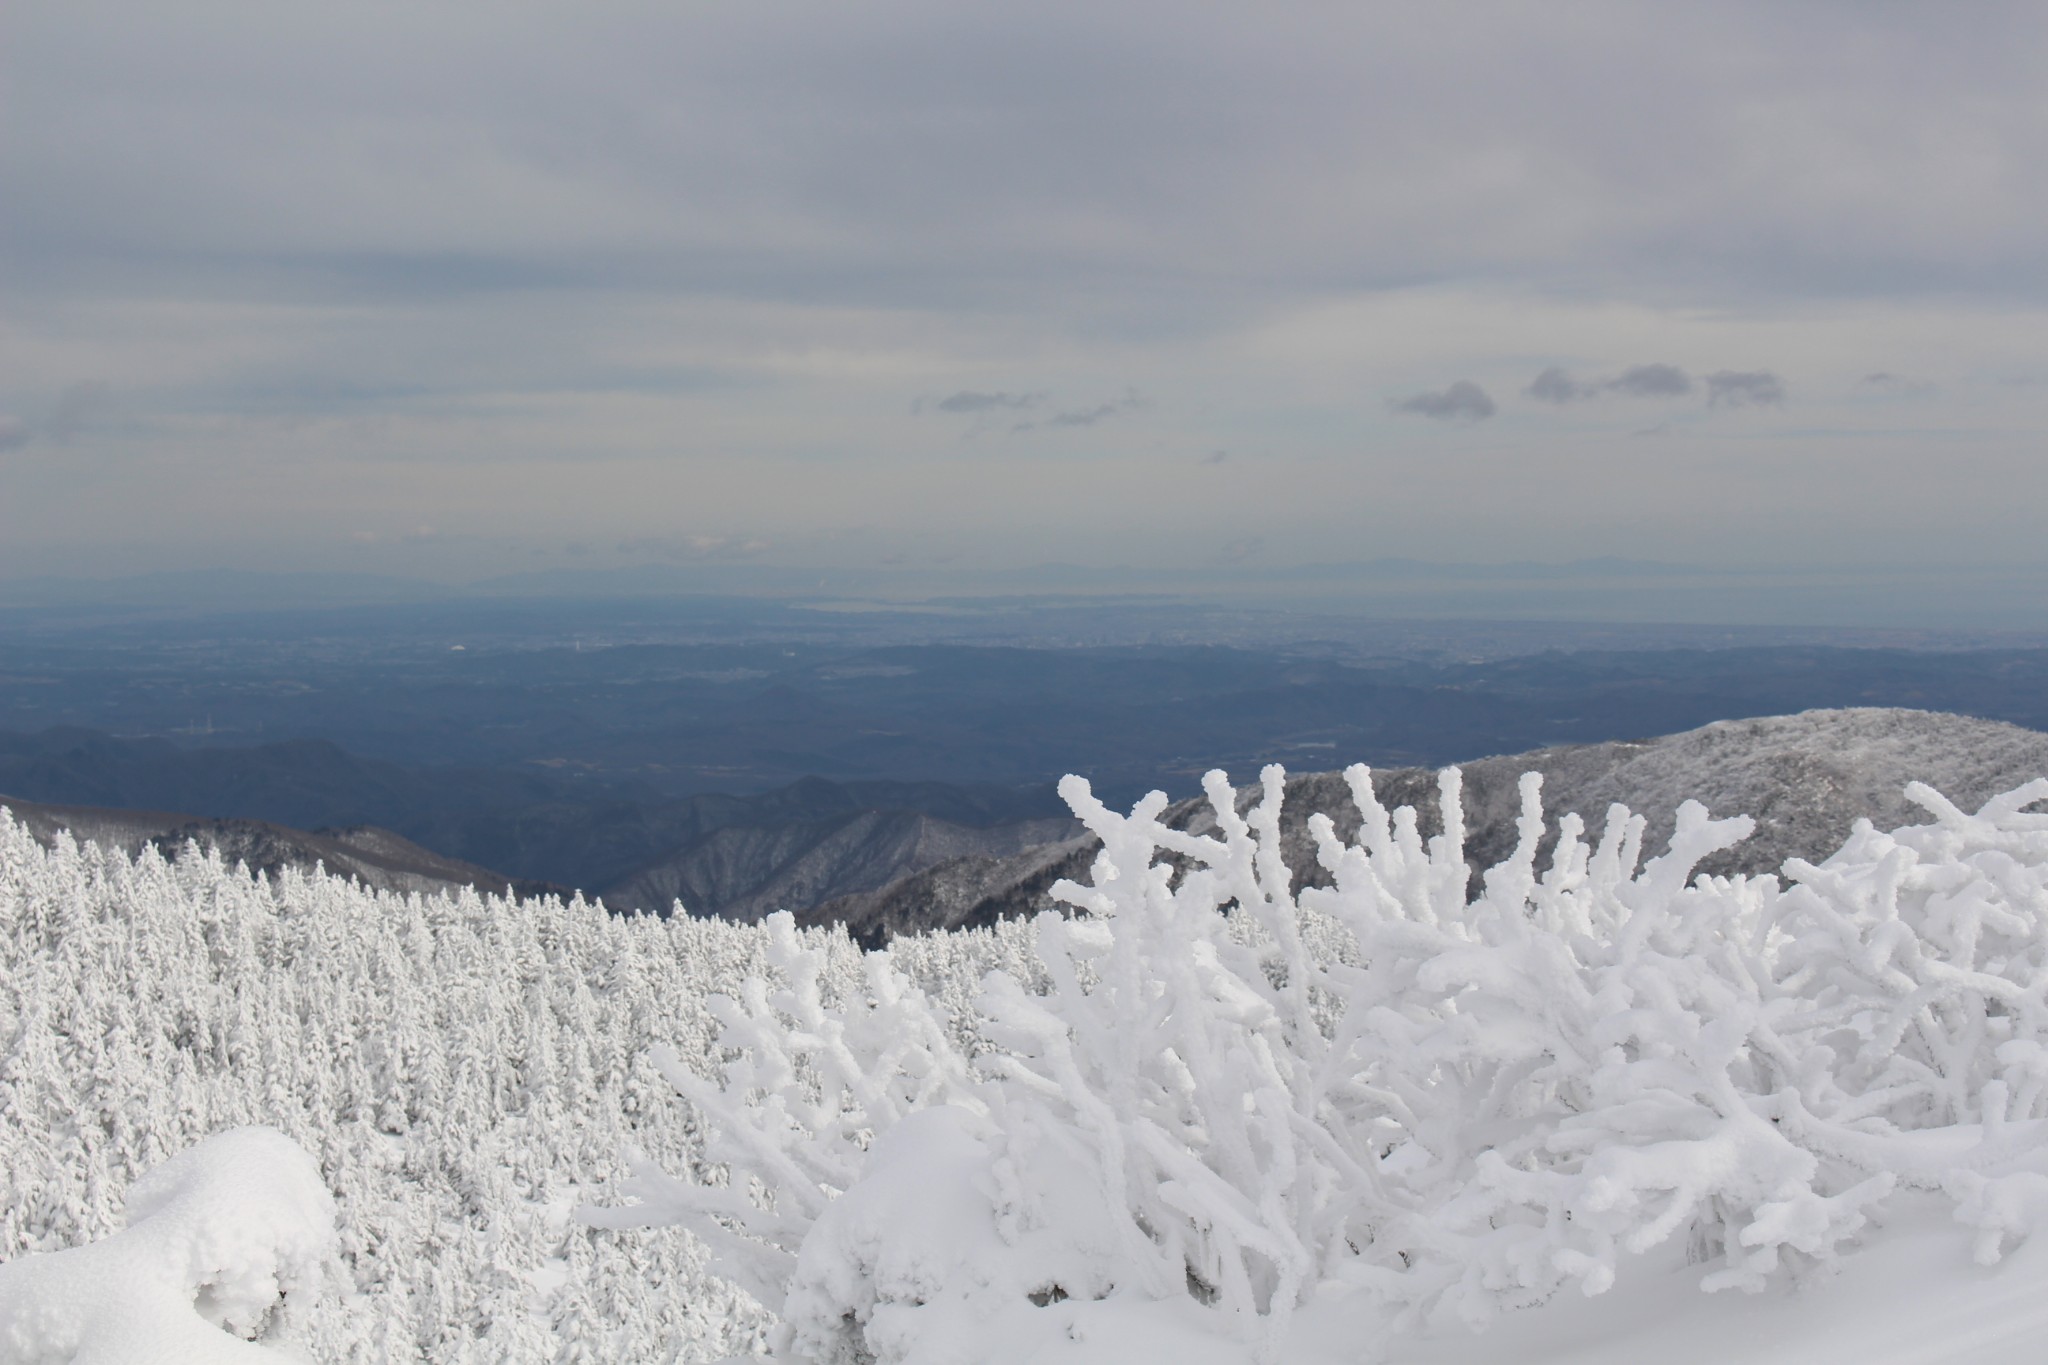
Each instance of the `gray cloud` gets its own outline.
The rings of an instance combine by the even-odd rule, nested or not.
[[[1768,371],[1737,372],[1733,371],[1719,371],[1706,377],[1709,406],[1736,408],[1748,406],[1779,406],[1785,400],[1785,389],[1779,377]]]
[[[49,415],[41,425],[41,432],[60,444],[65,444],[108,408],[110,400],[110,387],[101,381],[93,380],[70,385],[62,392]]]
[[[0,452],[19,449],[39,440],[48,440],[64,446],[110,407],[110,387],[103,382],[95,380],[69,384],[58,396],[39,421],[30,421],[8,414],[0,414]]]
[[[1093,426],[1111,417],[1148,406],[1146,400],[1134,391],[1127,391],[1123,397],[1091,407],[1057,412],[1041,420],[1029,420],[1016,423],[1012,430],[1022,432],[1045,428],[1072,428]]]
[[[1046,419],[1043,423],[1032,423],[1020,424],[1018,430],[1028,430],[1035,426],[1058,427],[1080,427],[1091,426],[1124,410],[1123,404],[1105,403],[1092,408],[1059,412]]]
[[[1603,385],[1605,389],[1630,396],[1649,397],[1681,396],[1690,393],[1694,387],[1692,379],[1682,369],[1666,364],[1656,363],[1632,367]]]
[[[1054,316],[1172,291],[1175,309],[1230,314],[1256,260],[1277,298],[1351,279],[1551,279],[1610,293],[1661,285],[1701,299],[1740,289],[1787,293],[2048,287],[2034,239],[2048,193],[2028,172],[2041,149],[2032,68],[2040,37],[2026,6],[1994,6],[1959,27],[1928,6],[1858,11],[1858,62],[1815,60],[1839,7],[1728,3],[1587,7],[1542,24],[1509,5],[1475,27],[1425,7],[1367,22],[1338,8],[1283,3],[1255,24],[1226,10],[1189,17],[1159,0],[1019,7],[969,27],[937,0],[907,0],[861,16],[812,0],[761,15],[597,0],[508,29],[478,0],[342,24],[286,7],[249,17],[171,0],[134,0],[117,28],[60,6],[11,27],[10,139],[0,155],[15,249],[35,258],[37,287],[149,274],[359,299],[612,287],[924,305],[1002,298]],[[1728,120],[1732,107],[1778,107],[1798,138]],[[115,143],[92,137],[138,106],[152,117]],[[1482,149],[1507,170],[1479,185],[1470,158]]]
[[[1049,405],[1052,396],[1046,391],[1022,392],[962,390],[938,399],[921,397],[913,403],[912,414],[931,412],[975,418],[974,431],[987,431],[989,420],[1005,413],[1030,414]],[[1148,406],[1146,400],[1134,390],[1127,390],[1122,397],[1092,406],[1054,411],[1042,417],[1022,416],[1009,428],[1015,432],[1093,426],[1116,415]]]
[[[918,399],[913,406],[913,412],[921,412],[928,407],[935,411],[950,414],[978,415],[1007,410],[1028,410],[1045,402],[1049,396],[1044,393],[1024,393],[960,391],[936,400]]]
[[[1468,380],[1459,380],[1440,392],[1418,394],[1392,403],[1396,412],[1418,415],[1441,421],[1477,421],[1492,417],[1496,411],[1495,403],[1478,384]]]
[[[1224,449],[1218,449],[1210,452],[1198,461],[1204,465],[1221,465],[1229,460],[1229,451]]]
[[[1607,392],[1633,397],[1664,397],[1681,396],[1692,392],[1694,385],[1690,375],[1677,367],[1660,363],[1632,366],[1617,376],[1603,380],[1579,381],[1561,367],[1548,367],[1538,374],[1524,392],[1529,396],[1555,405],[1591,399]]]
[[[1931,382],[1910,378],[1887,372],[1873,372],[1860,379],[1857,387],[1872,390],[1890,395],[1922,395],[1936,392],[1937,386]]]
[[[1524,391],[1527,395],[1549,403],[1564,404],[1593,396],[1599,391],[1599,386],[1579,383],[1562,367],[1551,366],[1541,371]]]

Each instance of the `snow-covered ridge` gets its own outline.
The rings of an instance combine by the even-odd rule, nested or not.
[[[388,895],[286,869],[266,881],[204,856],[169,862],[148,849],[135,858],[64,840],[46,850],[12,820],[0,823],[0,1260],[97,1242],[122,1228],[122,1194],[141,1174],[219,1130],[260,1123],[281,1131],[314,1157],[338,1207],[340,1274],[299,1326],[315,1359],[331,1362],[548,1360],[568,1346],[605,1360],[657,1359],[679,1347],[701,1357],[746,1346],[762,1319],[698,1273],[699,1256],[678,1237],[594,1236],[568,1221],[585,1188],[616,1171],[624,1144],[685,1162],[695,1143],[643,1056],[656,1041],[696,1054],[709,1040],[705,995],[759,963],[758,934],[718,923],[617,918],[582,903]]]

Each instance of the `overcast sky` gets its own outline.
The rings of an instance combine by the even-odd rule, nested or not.
[[[0,574],[236,565],[478,574],[519,567],[736,557],[797,563],[1280,562],[1403,555],[1468,560],[1614,555],[1711,563],[1999,562],[2048,560],[2048,6],[1867,0],[1682,3],[974,3],[568,3],[9,0],[0,31]]]

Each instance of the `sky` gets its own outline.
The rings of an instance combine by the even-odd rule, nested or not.
[[[1615,556],[1715,565],[2041,565],[2048,490],[2048,5],[1867,0],[1199,4],[1128,0],[627,3],[12,0],[0,13],[0,576],[219,567],[377,570],[460,577],[533,568],[671,563],[1266,566],[1398,556],[1467,561]]]

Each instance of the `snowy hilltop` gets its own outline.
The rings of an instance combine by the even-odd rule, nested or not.
[[[1756,831],[1748,814],[1679,802],[1663,839],[1624,808],[1549,813],[1540,774],[1518,781],[1514,843],[1474,875],[1459,772],[1438,778],[1431,820],[1356,768],[1344,774],[1345,807],[1296,817],[1297,787],[1272,768],[1248,797],[1212,774],[1205,820],[1172,822],[1163,796],[1120,815],[1071,778],[1064,791],[1101,846],[1087,871],[1056,888],[1069,913],[896,942],[882,954],[776,915],[760,926],[615,918],[580,903],[391,896],[287,871],[266,882],[207,858],[130,857],[0,827],[0,1257],[0,1360],[96,1360],[59,1309],[95,1293],[120,1313],[160,1312],[182,1284],[199,1329],[330,1360],[706,1360],[764,1350],[787,1362],[1307,1362],[1858,1361],[2032,1360],[2048,1323],[2048,1246],[2030,1239],[2048,1199],[2048,777],[1964,805],[1912,784],[1915,818],[1890,829],[1859,822],[1832,853],[1759,878],[1699,872]],[[180,1237],[281,1249],[228,1279],[89,1275],[176,1225]],[[256,1143],[278,1174],[252,1209],[210,1181],[220,1141]],[[308,1227],[335,1238],[324,1290],[313,1287]]]

